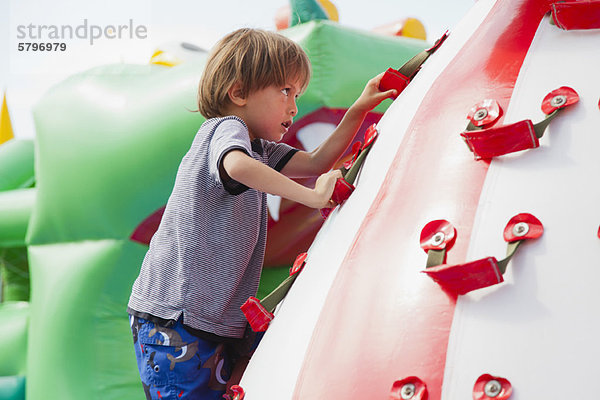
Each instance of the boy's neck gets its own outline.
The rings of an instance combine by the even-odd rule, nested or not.
[[[243,111],[243,108],[235,105],[230,104],[229,106],[225,108],[225,112],[223,116],[221,117],[228,116],[235,116],[241,119],[248,126],[246,120],[245,115]],[[249,129],[248,130],[250,141],[254,140],[255,138],[252,134]]]

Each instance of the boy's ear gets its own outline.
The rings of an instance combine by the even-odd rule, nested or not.
[[[235,82],[229,89],[227,92],[229,98],[232,103],[240,107],[245,105],[246,103],[246,97],[242,89],[242,84],[239,82]]]

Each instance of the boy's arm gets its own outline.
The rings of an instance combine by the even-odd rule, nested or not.
[[[333,132],[321,145],[311,152],[299,151],[291,158],[282,170],[281,173],[287,176],[294,177],[315,176],[330,170],[344,153],[353,139],[356,133],[362,124],[368,112],[370,111],[385,99],[397,95],[396,90],[391,90],[384,92],[379,91],[379,84],[384,74],[381,73],[369,81],[360,96],[348,110],[340,123]]]
[[[292,180],[268,166],[250,157],[244,152],[240,150],[231,150],[223,157],[222,165],[229,177],[247,186],[262,192],[280,196],[303,204],[309,207],[316,208],[320,208],[331,207],[335,205],[331,199],[336,180],[341,176],[340,171],[331,171],[330,173],[324,174],[318,178],[314,189],[310,189]]]

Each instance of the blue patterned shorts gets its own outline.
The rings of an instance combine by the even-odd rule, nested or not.
[[[231,370],[231,361],[224,344],[210,341],[199,338],[186,331],[180,320],[172,326],[165,327],[135,316],[130,315],[135,351],[139,372],[147,399],[197,400],[222,399]]]

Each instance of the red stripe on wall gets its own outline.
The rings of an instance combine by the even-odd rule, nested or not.
[[[495,98],[506,111],[521,66],[542,17],[549,8],[548,1],[499,0],[484,21],[430,88],[411,123],[390,169],[341,267],[323,308],[296,385],[294,399],[387,399],[393,382],[415,374],[427,385],[430,399],[440,399],[449,336],[456,300],[420,272],[424,268],[426,256],[419,246],[419,231],[430,220],[443,218],[452,222],[458,230],[458,238],[448,257],[448,263],[464,262],[480,195],[489,164],[474,161],[459,135],[466,125],[466,116],[471,106],[485,98]]]

